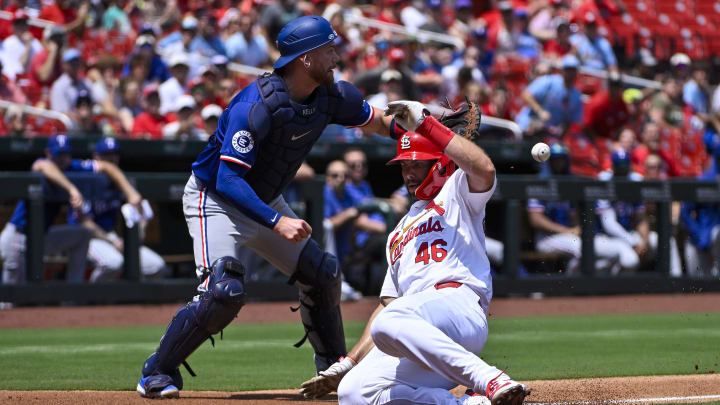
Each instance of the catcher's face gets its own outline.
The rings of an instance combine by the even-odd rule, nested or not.
[[[400,162],[404,184],[405,184],[409,194],[414,195],[419,185],[424,181],[435,161],[433,160],[405,160]]]
[[[320,85],[328,86],[334,84],[334,70],[337,66],[337,64],[340,59],[332,42],[303,55],[301,59],[311,78]]]

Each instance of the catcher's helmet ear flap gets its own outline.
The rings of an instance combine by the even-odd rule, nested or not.
[[[417,198],[423,200],[429,200],[435,197],[439,192],[447,180],[454,172],[456,168],[455,162],[442,152],[436,144],[427,138],[415,132],[406,132],[400,139],[397,144],[397,152],[396,157],[387,163],[388,165],[397,163],[404,160],[436,160],[425,178],[415,192]]]

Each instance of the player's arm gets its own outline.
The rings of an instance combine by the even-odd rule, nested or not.
[[[379,233],[386,233],[386,225],[384,222],[372,219],[368,215],[363,213],[356,219],[354,224],[357,229],[368,232]]]
[[[75,186],[64,174],[56,164],[52,160],[46,159],[39,159],[32,165],[32,171],[41,173],[48,180],[64,189],[69,195],[69,201],[73,208],[77,210],[81,210],[83,206],[84,202],[83,196]]]
[[[91,232],[93,238],[100,239],[105,241],[113,245],[117,249],[121,251],[123,250],[123,241],[116,237],[111,237],[110,234],[103,229],[92,219],[88,216],[83,216],[81,220],[80,219],[80,224]]]
[[[259,143],[268,132],[270,128],[271,118],[267,109],[262,103],[236,103],[228,113],[223,115],[227,121],[218,122],[225,127],[225,136],[220,152],[220,160],[215,189],[221,196],[230,201],[243,213],[260,224],[272,230],[290,242],[299,242],[311,234],[312,230],[308,223],[300,219],[283,216],[260,199],[258,195],[247,182],[244,177],[254,163]]]
[[[598,206],[595,211],[599,214],[601,226],[606,233],[611,236],[620,238],[624,240],[633,247],[642,242],[637,239],[624,228],[617,220],[617,216],[615,210],[608,202],[603,200],[598,202]]]
[[[396,298],[391,297],[381,297],[381,301],[372,314],[359,340],[342,360],[338,361],[326,370],[319,373],[319,375],[305,382],[301,386],[300,393],[307,398],[318,398],[330,393],[336,391],[342,378],[370,352],[375,345],[371,335],[371,326],[373,321],[386,305],[387,305]]]
[[[579,227],[568,227],[555,222],[548,218],[542,210],[528,209],[528,216],[530,224],[535,228],[550,233],[561,233],[579,235],[580,231]]]
[[[137,207],[139,207],[142,200],[140,193],[134,188],[125,175],[116,165],[110,162],[100,160],[96,160],[95,163],[97,167],[97,171],[104,174],[113,181],[124,194],[128,203]]]
[[[332,120],[333,123],[339,124],[351,128],[355,127],[360,129],[367,135],[375,133],[385,136],[390,136],[392,117],[383,116],[383,112],[367,103],[358,89],[350,83],[343,81],[339,81],[336,86],[341,98],[340,104],[337,108]]]

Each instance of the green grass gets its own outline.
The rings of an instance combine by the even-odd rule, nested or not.
[[[713,370],[720,373],[720,354],[716,350],[720,335],[720,314],[622,316],[544,317],[490,319],[490,337],[482,357],[488,362],[508,370],[515,379],[541,379],[672,374],[691,374]],[[18,329],[0,330],[0,389],[60,389],[125,390],[134,389],[142,362],[156,347],[164,327],[133,327],[129,328]],[[300,382],[314,374],[311,349],[308,343],[298,350],[291,346],[303,335],[300,324],[275,324],[271,325],[234,325],[226,329],[222,342],[217,335],[215,349],[207,342],[188,360],[199,377],[185,379],[187,390],[247,390],[297,387]],[[359,336],[364,325],[355,321],[346,325],[347,344],[352,345]]]

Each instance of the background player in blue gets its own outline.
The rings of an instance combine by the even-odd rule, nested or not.
[[[145,362],[137,389],[143,397],[178,397],[182,384],[179,367],[196,348],[231,322],[244,303],[243,266],[236,258],[236,247],[247,246],[262,256],[300,287],[300,313],[307,337],[314,349],[316,370],[324,370],[346,353],[340,309],[340,275],[336,258],[322,250],[318,243],[309,238],[312,230],[307,222],[297,218],[281,196],[324,128],[330,123],[363,127],[368,133],[388,133],[392,120],[368,105],[354,86],[342,81],[334,83],[333,70],[339,60],[333,43],[337,35],[327,20],[317,16],[304,16],[291,21],[281,31],[278,37],[279,58],[272,74],[264,74],[234,97],[220,118],[216,132],[192,166],[192,174],[185,188],[183,207],[192,239],[198,276],[203,280],[193,301],[179,309],[166,331],[157,350]]]
[[[68,258],[67,277],[68,282],[83,282],[90,233],[81,226],[70,224],[52,226],[64,203],[45,201],[44,206],[44,254],[65,252]],[[64,175],[62,171],[91,171],[92,167],[83,162],[71,158],[71,147],[69,138],[65,135],[57,135],[48,139],[44,158],[36,160],[32,166],[32,171],[42,174],[49,182],[49,187],[60,187],[68,193],[70,205],[76,209],[81,208],[84,203],[83,196],[72,182]],[[14,284],[24,281],[26,276],[26,264],[25,260],[27,213],[26,201],[20,201],[11,218],[0,235],[0,255],[3,260],[2,284]]]
[[[131,185],[118,166],[119,160],[119,146],[114,138],[103,138],[96,145],[92,163],[99,173],[108,173],[108,180],[100,194],[100,198],[85,203],[82,213],[72,210],[69,216],[69,223],[79,223],[91,231],[92,235],[88,251],[88,258],[94,267],[89,280],[94,282],[118,278],[122,273],[124,261],[123,250],[123,241],[115,231],[118,217],[124,200],[139,208],[142,198],[135,188]],[[156,277],[161,275],[165,267],[165,262],[158,254],[145,246],[140,246],[140,257],[141,273],[147,277]]]

